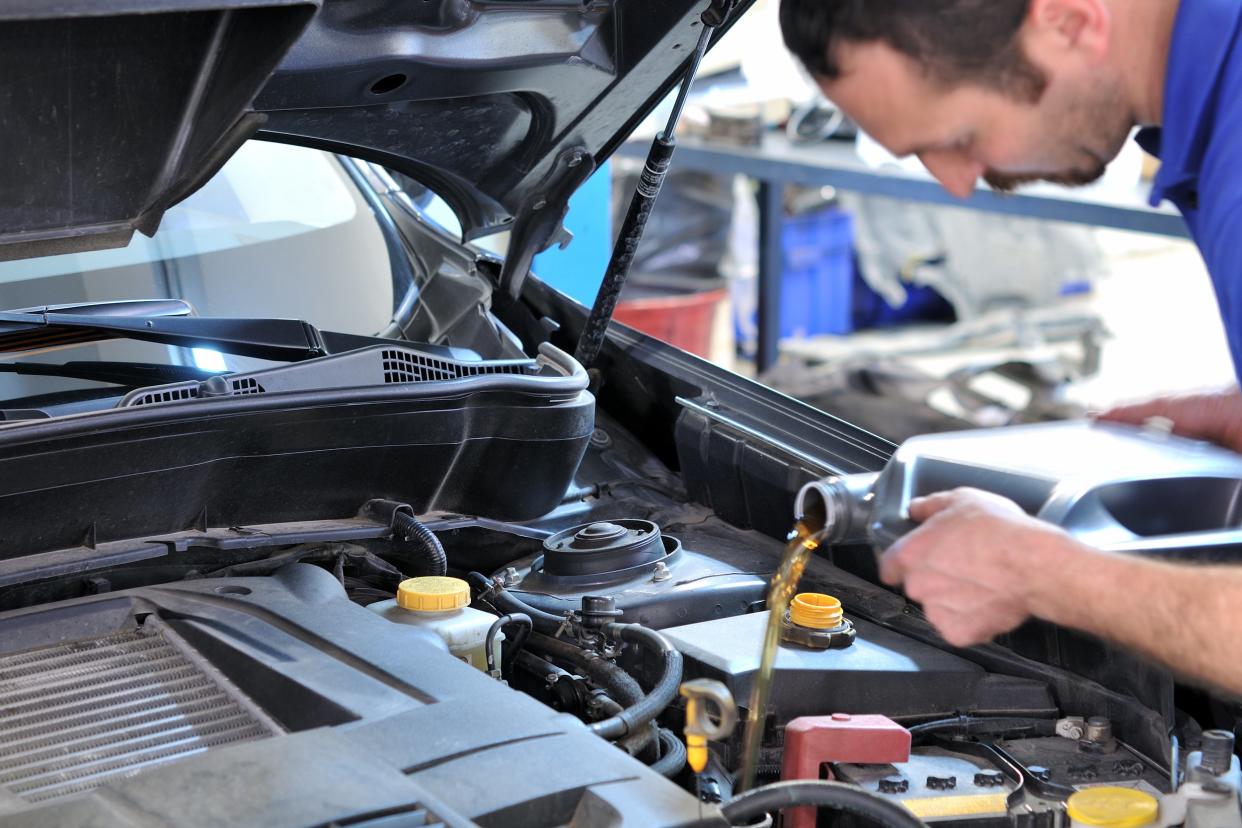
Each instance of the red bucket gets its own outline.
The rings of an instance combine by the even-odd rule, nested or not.
[[[683,293],[643,298],[623,299],[617,303],[613,318],[620,322],[691,353],[706,358],[710,357],[713,330],[717,309],[729,294],[725,288],[700,292]]]

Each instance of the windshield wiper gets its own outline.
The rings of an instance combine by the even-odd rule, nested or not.
[[[321,331],[309,322],[293,319],[210,317],[189,317],[192,307],[179,300],[140,300],[135,301],[41,307],[0,312],[0,353],[26,352],[119,338],[147,341],[187,348],[208,348],[225,353],[274,361],[295,362],[392,341],[381,338]]]
[[[61,364],[19,362],[9,363],[0,363],[0,372],[28,376],[43,376],[76,379],[112,384],[132,388],[186,381],[204,381],[222,372],[188,366],[135,362],[100,362],[74,361]]]

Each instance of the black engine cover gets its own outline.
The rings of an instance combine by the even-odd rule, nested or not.
[[[696,799],[592,734],[574,718],[561,715],[455,659],[438,639],[419,629],[392,623],[350,602],[331,573],[296,563],[273,577],[199,580],[69,601],[0,614],[0,824],[7,826],[266,825],[306,826],[332,824],[538,826],[567,824],[667,826],[693,823],[700,813]]]

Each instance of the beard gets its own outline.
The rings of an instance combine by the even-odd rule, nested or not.
[[[1070,187],[1082,187],[1096,182],[1104,175],[1106,168],[1105,163],[1097,162],[1085,169],[1074,169],[1058,172],[1026,174],[1009,174],[989,169],[983,176],[984,181],[995,191],[1007,194],[1012,193],[1022,185],[1039,182],[1045,182]]]
[[[1066,148],[1059,159],[1046,165],[1046,171],[1033,173],[1010,173],[989,168],[982,177],[995,190],[1002,193],[1011,193],[1023,184],[1045,182],[1071,187],[1081,187],[1098,181],[1105,173],[1107,164],[1120,153],[1135,121],[1126,104],[1119,83],[1108,78],[1096,78],[1089,87],[1070,90],[1050,88],[1047,94],[1045,123],[1058,125],[1044,139],[1045,146]]]

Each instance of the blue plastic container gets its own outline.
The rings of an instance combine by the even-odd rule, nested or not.
[[[835,207],[786,218],[781,232],[782,257],[781,338],[805,337],[820,334],[848,334],[854,331],[855,277],[853,220],[851,214]]]

